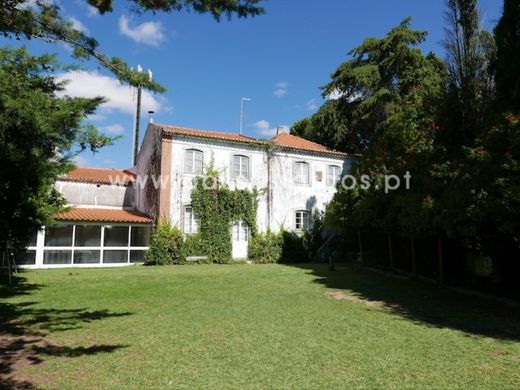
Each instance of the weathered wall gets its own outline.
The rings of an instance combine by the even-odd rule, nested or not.
[[[86,183],[57,180],[55,187],[65,198],[70,205],[97,206],[103,206],[131,208],[133,205],[135,197],[133,186],[121,186],[104,184]]]
[[[184,153],[186,149],[194,148],[204,152],[204,166],[208,165],[212,162],[214,167],[219,171],[221,181],[232,189],[247,189],[251,190],[256,187],[259,191],[267,188],[267,156],[264,150],[254,146],[239,144],[213,142],[198,138],[174,137],[172,145],[171,174],[171,192],[170,215],[172,223],[180,227],[182,226],[182,219],[183,207],[191,203],[191,194],[193,187],[193,179],[197,176],[184,173]],[[232,158],[236,154],[248,156],[250,160],[250,180],[241,180],[233,178],[230,170]],[[266,194],[261,194],[259,200],[257,222],[260,230],[265,230],[267,221]]]
[[[161,171],[161,146],[162,140],[160,130],[153,126],[148,126],[144,139],[138,153],[136,161],[137,178],[135,186],[136,188],[136,195],[135,208],[149,216],[155,221],[159,218],[159,206],[160,192],[156,185],[154,180],[159,180]]]
[[[206,166],[212,162],[214,167],[220,172],[220,179],[232,189],[252,189],[256,187],[260,192],[257,219],[259,231],[266,231],[269,224],[272,231],[277,231],[283,228],[290,230],[294,229],[295,220],[294,215],[296,210],[325,211],[325,205],[331,201],[335,191],[335,187],[326,184],[327,165],[339,165],[346,174],[350,166],[349,158],[337,157],[331,157],[310,153],[294,151],[289,152],[279,149],[272,152],[271,163],[270,187],[268,185],[268,155],[265,148],[252,145],[210,141],[197,138],[174,136],[172,145],[171,176],[170,180],[171,188],[170,219],[173,224],[182,227],[183,207],[190,204],[194,175],[184,173],[184,155],[186,149],[194,148],[204,152],[204,162]],[[238,180],[231,177],[231,167],[232,157],[235,153],[248,156],[250,160],[250,180]],[[295,185],[293,175],[293,164],[297,161],[306,161],[310,166],[310,185]],[[271,188],[272,200],[269,212],[267,187]],[[317,172],[321,172],[321,180],[317,179]]]

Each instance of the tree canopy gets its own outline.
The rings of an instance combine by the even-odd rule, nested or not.
[[[94,112],[99,105],[105,101],[102,97],[92,98],[80,98],[58,97],[58,92],[62,91],[65,85],[56,81],[51,74],[59,67],[53,55],[30,56],[25,49],[10,49],[0,48],[0,167],[0,198],[2,205],[0,209],[0,251],[15,252],[24,248],[29,236],[44,225],[52,223],[51,217],[63,204],[60,196],[54,189],[55,179],[72,167],[72,158],[79,152],[87,148],[94,151],[103,146],[111,143],[114,139],[101,135],[94,127],[82,124],[83,119]]]

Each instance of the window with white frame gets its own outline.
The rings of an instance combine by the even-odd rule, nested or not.
[[[327,168],[327,185],[330,186],[335,186],[341,179],[341,169],[339,166],[333,165],[329,165]]]
[[[294,165],[294,176],[295,184],[302,184],[306,185],[310,183],[310,171],[309,164],[305,162],[296,162]]]
[[[184,209],[183,232],[186,234],[190,234],[197,233],[199,229],[199,220],[195,214],[192,206],[185,206]]]
[[[309,227],[309,219],[310,213],[306,210],[297,210],[295,214],[295,229],[298,231],[303,231],[308,229]]]
[[[199,150],[195,149],[188,149],[185,151],[184,172],[186,173],[199,175],[203,173],[203,152]]]
[[[233,156],[232,165],[232,176],[235,178],[245,179],[249,179],[249,157],[242,155],[235,155]]]
[[[76,224],[70,223],[63,223],[50,227],[46,227],[43,247],[30,247],[31,251],[43,250],[43,264],[47,265],[82,264],[88,264],[142,262],[149,244],[150,226],[146,225],[134,225],[124,224],[106,225],[91,223]],[[34,262],[26,264],[34,264]]]
[[[250,234],[250,228],[248,224],[246,222],[242,221],[234,221],[232,227],[232,231],[233,241],[248,241]]]

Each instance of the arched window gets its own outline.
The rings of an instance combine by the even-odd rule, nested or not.
[[[184,172],[186,173],[199,175],[203,173],[203,152],[199,150],[195,149],[187,149],[185,152],[184,168]]]
[[[236,178],[245,179],[249,179],[250,170],[249,167],[249,157],[242,155],[235,155],[233,156],[232,165],[232,177]]]
[[[294,165],[294,176],[295,184],[302,184],[306,185],[310,183],[310,173],[309,164],[305,162],[296,162]]]

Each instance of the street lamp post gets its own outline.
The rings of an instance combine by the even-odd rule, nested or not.
[[[242,135],[243,131],[243,117],[244,115],[243,110],[244,102],[248,102],[252,100],[251,99],[246,97],[242,97],[241,100],[240,117],[240,127],[239,134]]]

